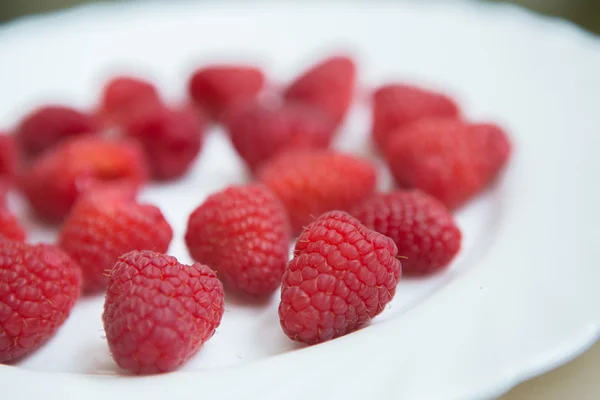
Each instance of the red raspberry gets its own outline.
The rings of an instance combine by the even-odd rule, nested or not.
[[[507,139],[502,133],[501,141],[496,136],[500,131],[496,130],[475,128],[455,119],[444,119],[430,118],[419,120],[394,133],[388,142],[386,155],[391,171],[399,185],[405,187],[416,187],[434,196],[451,209],[455,209],[484,189],[497,174],[508,156]],[[500,157],[504,160],[502,164],[499,163]]]
[[[173,231],[161,212],[158,208],[152,205],[140,204],[130,201],[94,201],[89,197],[87,201],[83,201],[75,206],[61,228],[58,241],[60,247],[64,250],[81,266],[84,280],[84,289],[88,292],[100,291],[105,288],[108,281],[107,276],[118,257],[127,252],[134,250],[151,250],[161,252],[167,251],[173,235]]]
[[[4,236],[6,238],[18,241],[24,241],[26,237],[25,231],[14,214],[8,209],[7,199],[11,184],[11,180],[9,176],[5,175],[0,172],[0,236]],[[2,157],[1,151],[2,151],[2,136],[0,136],[0,157]],[[2,160],[0,160],[0,168],[2,168]]]
[[[36,156],[54,146],[58,143],[69,137],[79,136],[93,133],[98,131],[99,127],[97,121],[91,116],[66,106],[50,105],[35,110],[24,118],[16,130],[16,138],[26,155],[31,156]]]
[[[105,122],[109,124],[122,124],[128,119],[132,109],[144,103],[157,104],[161,102],[158,91],[152,83],[139,78],[123,76],[118,76],[107,82],[102,93],[101,104],[101,115]]]
[[[0,208],[8,208],[7,201],[8,194],[10,190],[10,183],[7,179],[0,177]]]
[[[128,121],[125,125],[125,131],[128,136],[137,139],[143,144],[154,178],[161,180],[173,179],[183,176],[189,169],[201,149],[205,124],[194,109],[190,107],[185,107],[173,109],[165,107],[157,103],[153,105],[140,107],[132,113]]]
[[[125,183],[139,188],[147,179],[147,169],[144,155],[141,148],[134,141],[116,140],[97,137],[87,137],[69,140],[39,158],[22,177],[21,182],[23,192],[38,215],[48,221],[53,222],[62,220],[68,213],[80,194],[101,183],[109,183],[118,184]]]
[[[198,69],[192,76],[189,83],[189,92],[192,99],[215,119],[220,119],[223,115],[231,106],[254,99],[262,89],[265,83],[265,78],[263,72],[259,69],[252,66],[234,65],[214,65]]]
[[[366,228],[357,220],[344,212],[332,211],[324,214],[307,227],[298,240],[294,254],[283,277],[283,283],[279,308],[279,314],[281,325],[284,331],[292,340],[313,344],[329,340],[352,332],[360,328],[381,312],[394,296],[401,273],[401,262],[396,258],[397,250],[391,238]]]
[[[33,352],[43,345],[58,329],[67,318],[80,293],[81,276],[78,266],[66,255],[54,246],[44,245],[33,246],[11,240],[0,240],[0,363],[12,362]]]
[[[509,160],[511,152],[511,145],[507,134],[497,125],[490,123],[478,123],[469,125],[468,129],[472,131],[472,135],[474,138],[472,146],[475,154],[481,154],[480,161],[483,164],[481,168],[485,171],[485,175],[489,176],[489,180],[493,180],[498,174]]]
[[[221,320],[224,309],[224,300],[223,287],[212,270],[207,266],[197,263],[190,266],[181,264],[173,257],[149,251],[133,251],[119,257],[111,273],[104,305],[103,321],[107,339],[113,359],[122,368],[137,374],[165,372],[174,370],[182,365],[196,353],[205,342],[212,337]]]
[[[282,201],[289,215],[293,231],[298,232],[316,217],[324,212],[336,209],[346,211],[350,209],[372,194],[376,187],[376,170],[374,165],[369,161],[349,155],[326,150],[300,151],[283,153],[264,165],[260,170],[258,174],[259,179],[269,187]]]
[[[17,241],[25,241],[26,235],[25,231],[14,214],[9,210],[4,207],[0,207],[0,236]]]
[[[138,192],[138,188],[126,182],[122,183],[98,183],[90,186],[86,192],[82,193],[77,200],[73,207],[78,207],[89,204],[93,206],[97,204],[119,204],[123,202],[136,202]]]
[[[192,257],[197,261],[210,266],[217,271],[226,284],[243,293],[252,296],[268,296],[279,287],[288,259],[291,236],[288,220],[283,206],[271,191],[262,185],[233,186],[212,195],[190,215],[185,240]]]
[[[353,210],[352,215],[362,222],[366,227],[374,230],[392,239],[398,248],[398,255],[403,257],[402,264],[403,273],[407,275],[424,275],[436,272],[447,266],[459,251],[461,243],[461,233],[448,209],[436,199],[418,190],[399,190],[388,193],[379,193],[362,203]]]
[[[353,60],[346,56],[333,56],[322,61],[312,67],[294,80],[285,91],[285,97],[287,101],[301,102],[318,108],[331,118],[337,125],[343,120],[351,104],[355,88],[356,74],[356,66]]]
[[[387,139],[392,132],[397,132],[397,129],[423,117],[459,117],[459,109],[455,102],[450,98],[442,94],[416,87],[402,84],[391,84],[378,88],[373,95],[373,137],[377,146],[382,149],[386,147]]]
[[[229,134],[233,144],[238,153],[244,160],[251,170],[255,170],[261,164],[283,150],[314,148],[327,148],[331,143],[335,129],[330,120],[317,110],[309,107],[298,105],[284,105],[280,107],[269,107],[256,102],[233,112],[228,118]]]
[[[20,165],[20,154],[14,136],[0,132],[0,178],[9,181],[15,176]]]

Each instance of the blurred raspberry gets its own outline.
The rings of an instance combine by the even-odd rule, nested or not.
[[[168,108],[156,103],[138,107],[132,112],[124,130],[127,135],[140,141],[144,148],[154,179],[165,180],[179,178],[187,172],[201,150],[206,122],[202,120],[196,110],[189,106],[177,108]]]
[[[138,191],[137,187],[127,182],[114,183],[98,182],[89,186],[87,190],[80,195],[74,205],[72,210],[76,207],[80,207],[90,205],[94,207],[98,204],[119,204],[125,202],[136,202]]]
[[[458,118],[460,112],[458,107],[454,101],[445,95],[417,87],[403,84],[391,84],[380,87],[374,92],[372,105],[373,121],[372,135],[377,146],[381,149],[386,147],[388,137],[402,127],[421,118],[434,117],[451,117]]]
[[[10,135],[6,133],[0,132],[0,179],[6,180],[7,183],[14,178],[20,166],[20,153],[16,142],[14,136]]]
[[[285,206],[291,221],[293,231],[297,233],[317,216],[327,211],[334,210],[349,210],[373,193],[376,188],[376,168],[371,162],[351,155],[325,150],[309,150],[282,153],[263,166],[258,173],[259,180],[265,184],[278,196]]]
[[[289,224],[285,210],[280,202],[269,189],[261,185],[250,185],[246,186],[233,186],[212,195],[190,215],[185,240],[193,259],[214,268],[229,286],[250,296],[266,296],[272,294],[279,286],[288,258],[291,237]]]
[[[101,108],[100,112],[105,123],[110,125],[114,124],[121,125],[127,121],[133,108],[137,107],[141,104],[160,104],[161,100],[158,91],[152,83],[140,78],[124,76],[117,76],[108,81],[104,87],[101,99]]]
[[[234,105],[255,99],[264,86],[265,82],[265,78],[263,72],[255,66],[235,65],[213,65],[196,70],[190,79],[189,86],[189,92],[192,99],[201,107],[208,112],[212,118],[219,120],[228,109]]]
[[[179,367],[195,354],[206,341],[212,337],[221,320],[224,310],[222,285],[208,266],[197,263],[190,266],[181,264],[173,257],[149,251],[133,251],[119,257],[110,275],[103,313],[103,322],[109,347],[113,358],[120,367],[137,374],[146,374],[173,371]]]
[[[15,132],[16,138],[25,155],[34,157],[47,150],[52,148],[60,142],[67,138],[89,134],[97,132],[99,128],[97,121],[90,115],[84,113],[69,107],[57,105],[42,106],[29,114],[21,121]]]
[[[275,107],[254,102],[233,112],[227,119],[227,124],[231,140],[236,150],[251,170],[255,170],[263,163],[282,151],[295,149],[324,148],[329,147],[335,131],[334,125],[319,111],[307,106],[289,104]]]
[[[451,209],[457,208],[482,191],[500,171],[510,154],[509,140],[501,130],[479,125],[470,125],[455,119],[428,118],[419,120],[400,129],[391,136],[385,153],[393,176],[401,187],[416,187],[434,196]]]
[[[10,181],[4,178],[0,178],[0,208],[7,208],[8,204],[7,205],[7,200],[11,185],[10,186]]]
[[[10,191],[12,182],[11,179],[4,174],[0,174],[0,236],[17,241],[24,241],[26,237],[25,231],[15,215],[10,210],[8,207],[8,195]],[[0,147],[2,142],[0,139]]]
[[[15,361],[35,351],[51,338],[67,318],[80,293],[81,276],[79,268],[72,260],[56,247],[48,245],[31,246],[20,242],[8,240],[0,240],[0,363]]]
[[[147,167],[142,149],[133,141],[115,140],[98,137],[86,137],[69,140],[40,157],[23,175],[20,180],[23,191],[34,211],[41,217],[49,222],[56,222],[62,220],[68,213],[79,196],[86,191],[101,183],[127,183],[139,189],[147,180]]]
[[[480,159],[481,167],[487,177],[488,175],[488,181],[493,180],[507,163],[511,154],[511,144],[508,136],[504,130],[496,124],[490,123],[478,123],[476,124],[470,124],[467,128],[471,131],[473,152],[481,155]]]
[[[24,242],[27,234],[14,214],[9,210],[3,207],[0,207],[0,236],[13,240]]]
[[[294,80],[285,91],[285,97],[287,101],[298,102],[313,106],[319,109],[331,118],[335,125],[339,124],[344,118],[351,104],[355,88],[356,74],[356,66],[354,61],[346,56],[332,56],[313,66]]]
[[[77,204],[62,226],[58,241],[60,247],[64,250],[82,267],[84,289],[88,292],[100,291],[105,288],[108,281],[107,277],[118,257],[127,252],[134,250],[150,250],[163,253],[167,251],[173,235],[171,227],[157,207],[125,200],[117,201],[95,201],[91,197],[86,201]]]
[[[322,342],[350,333],[360,328],[381,312],[394,296],[401,273],[401,262],[396,258],[397,250],[391,238],[366,228],[357,220],[344,212],[332,211],[320,216],[304,230],[297,242],[294,254],[283,277],[279,315],[282,328],[286,335],[293,340],[310,344]]]

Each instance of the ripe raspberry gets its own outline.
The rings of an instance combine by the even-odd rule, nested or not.
[[[110,124],[121,124],[127,121],[133,108],[145,103],[154,104],[159,104],[161,101],[158,91],[152,83],[139,78],[123,76],[118,76],[107,82],[103,90],[101,101],[101,108],[100,113],[105,123]]]
[[[35,110],[24,118],[16,130],[15,135],[20,146],[26,155],[34,157],[51,148],[65,139],[71,137],[80,136],[97,132],[99,128],[97,121],[91,116],[69,107],[56,105],[50,105]]]
[[[511,145],[507,134],[497,125],[490,123],[478,123],[467,126],[474,138],[472,144],[474,153],[481,155],[480,160],[482,164],[481,168],[485,171],[485,175],[489,177],[489,180],[493,180],[507,163],[510,157],[511,151]]]
[[[20,154],[14,136],[0,132],[0,178],[4,180],[9,181],[14,178],[20,165]]]
[[[397,250],[391,238],[366,228],[357,220],[344,212],[332,211],[324,214],[307,227],[298,240],[293,257],[284,275],[279,310],[280,322],[285,334],[293,340],[313,344],[329,340],[352,332],[360,328],[381,312],[394,296],[401,273],[401,262],[396,258]]]
[[[0,236],[17,241],[24,241],[26,237],[25,231],[14,214],[8,209],[7,199],[11,184],[11,180],[12,176],[0,172]],[[2,156],[2,147],[3,145],[2,136],[0,136],[0,159]],[[6,160],[0,160],[0,168],[2,168],[2,161],[7,161]]]
[[[147,179],[147,170],[144,154],[138,144],[132,141],[120,140],[120,141],[97,137],[88,137],[69,140],[39,158],[23,175],[21,181],[22,189],[31,206],[39,216],[50,222],[61,221],[68,213],[80,194],[101,183],[109,183],[116,184],[125,183],[139,188]]]
[[[0,178],[0,208],[7,208],[8,206],[7,200],[8,194],[10,190],[10,181],[5,178],[1,177]]]
[[[386,157],[393,175],[399,185],[405,187],[416,187],[434,196],[448,207],[454,210],[484,189],[497,174],[508,156],[507,140],[503,133],[500,141],[496,136],[499,130],[472,128],[465,123],[455,119],[444,119],[431,118],[419,120],[394,133],[388,142]],[[503,163],[498,162],[502,157]]]
[[[279,286],[287,263],[291,238],[288,220],[283,206],[271,191],[262,185],[233,186],[212,195],[190,215],[185,240],[191,255],[194,259],[215,269],[226,284],[243,293],[252,296],[267,296],[274,292]]]
[[[122,368],[137,374],[165,372],[174,370],[183,364],[196,353],[205,342],[212,337],[221,320],[224,309],[224,300],[223,288],[213,271],[207,266],[197,263],[190,266],[181,264],[173,257],[149,251],[133,251],[119,257],[111,273],[104,305],[103,321],[107,339],[113,359]]]
[[[416,87],[402,84],[391,84],[378,88],[373,95],[373,137],[376,144],[381,149],[385,148],[388,137],[392,133],[412,122],[425,117],[459,117],[459,109],[455,102],[450,98],[442,94]]]
[[[108,281],[107,274],[112,269],[117,258],[127,252],[134,250],[151,250],[166,253],[174,233],[159,209],[153,205],[141,204],[130,201],[93,201],[89,199],[77,204],[65,221],[61,229],[58,240],[59,246],[69,254],[82,268],[84,288],[87,292],[93,292],[100,291],[105,288]]]
[[[229,107],[246,101],[253,100],[259,93],[262,89],[265,83],[265,78],[263,72],[259,69],[252,66],[234,65],[215,65],[198,69],[192,76],[189,83],[189,92],[192,99],[215,119],[220,119]]]
[[[102,182],[90,186],[88,190],[81,194],[72,208],[79,207],[83,204],[92,204],[93,207],[97,204],[119,204],[123,202],[135,202],[137,197],[138,192],[138,188],[126,182],[118,183],[102,183]]]
[[[376,169],[371,162],[349,155],[326,150],[314,150],[312,151],[299,151],[282,153],[263,166],[258,173],[259,180],[266,184],[282,201],[289,215],[293,231],[298,232],[315,217],[327,211],[334,210],[349,210],[373,193],[376,187]]]
[[[25,231],[14,214],[6,208],[0,206],[0,237],[4,237],[12,240],[19,241],[25,241],[26,235]]]
[[[52,337],[68,316],[79,295],[81,276],[78,266],[67,256],[54,246],[44,245],[31,246],[20,242],[8,240],[0,240],[0,363],[11,362],[32,353]]]
[[[294,80],[285,91],[285,97],[287,101],[304,103],[318,108],[331,118],[337,126],[344,118],[352,101],[356,78],[356,66],[353,60],[346,56],[333,56],[322,61],[312,67]]]
[[[403,257],[402,262],[403,273],[407,275],[425,275],[436,272],[447,266],[458,252],[461,244],[461,233],[448,209],[441,202],[419,190],[398,190],[388,193],[379,193],[363,202],[353,210],[352,215],[362,222],[366,227],[374,230],[392,239],[398,248],[398,255]]]
[[[229,135],[236,150],[252,171],[260,165],[280,152],[285,150],[315,148],[327,148],[331,143],[335,129],[330,120],[317,110],[309,107],[298,105],[284,105],[280,107],[268,107],[257,102],[237,110],[228,117],[228,123]]]
[[[133,112],[125,126],[125,132],[128,136],[139,140],[143,145],[154,179],[165,180],[181,177],[187,172],[200,151],[205,127],[204,121],[201,120],[197,112],[192,107],[185,107],[173,109],[165,107],[157,103],[154,105],[139,107]]]

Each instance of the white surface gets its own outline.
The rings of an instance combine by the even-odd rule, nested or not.
[[[589,400],[597,400],[600,396],[600,382],[598,379],[598,365],[600,365],[600,343],[598,342],[581,356],[563,366],[549,372],[543,375],[527,381],[519,385],[500,398],[500,400],[562,400],[566,399]]]
[[[597,182],[600,121],[600,43],[565,23],[541,19],[511,7],[458,2],[355,5],[339,2],[325,5],[153,3],[87,7],[53,16],[23,21],[0,29],[0,123],[11,126],[30,106],[49,99],[91,105],[108,71],[139,71],[155,79],[172,99],[182,98],[186,76],[197,63],[230,57],[261,62],[276,79],[285,79],[316,57],[341,46],[357,54],[365,87],[393,78],[406,79],[446,89],[460,99],[468,116],[498,120],[511,130],[516,152],[505,178],[489,193],[463,210],[458,219],[465,233],[464,251],[449,271],[430,280],[402,281],[390,309],[364,330],[325,344],[302,349],[285,338],[277,323],[275,296],[269,304],[245,305],[228,295],[225,316],[217,334],[181,372],[142,378],[118,376],[103,339],[100,318],[102,298],[83,299],[56,338],[32,357],[15,366],[0,366],[0,385],[7,396],[102,399],[138,396],[148,399],[179,398],[365,398],[366,394],[386,398],[478,398],[498,395],[518,382],[576,356],[598,336],[600,317],[597,309],[600,253],[596,244],[599,196]],[[181,183],[149,188],[142,197],[160,205],[177,233],[169,252],[189,262],[181,236],[189,213],[208,193],[244,179],[243,170],[221,133],[212,133],[193,172]],[[368,118],[364,108],[358,104],[337,147],[366,155]],[[37,228],[35,239],[49,238],[50,232]]]

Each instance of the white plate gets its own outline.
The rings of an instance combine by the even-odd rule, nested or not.
[[[227,59],[260,62],[275,79],[286,79],[329,50],[347,48],[359,58],[364,88],[392,79],[405,79],[444,89],[459,98],[470,118],[498,120],[510,129],[516,148],[512,162],[500,184],[459,213],[459,221],[465,233],[465,247],[450,270],[429,280],[403,281],[390,308],[367,329],[321,345],[301,349],[285,337],[278,326],[275,297],[266,305],[246,305],[228,295],[226,314],[217,334],[181,372],[149,377],[119,377],[102,336],[101,297],[82,300],[58,335],[37,353],[15,366],[0,366],[0,387],[5,398],[36,399],[178,398],[203,399],[383,398],[396,399],[479,398],[499,395],[520,381],[563,363],[588,347],[598,337],[600,316],[598,229],[600,121],[600,45],[597,39],[566,23],[537,17],[513,7],[464,2],[283,4],[279,3],[161,3],[92,6],[14,23],[0,29],[0,123],[9,127],[32,105],[51,100],[90,106],[109,71],[142,73],[156,80],[171,99],[182,99],[187,74],[199,63]],[[213,191],[244,179],[242,167],[220,131],[211,135],[193,172],[181,182],[147,189],[143,197],[160,205],[177,232],[170,252],[183,261],[190,261],[181,238],[189,212]],[[365,154],[369,121],[365,106],[358,104],[337,147]],[[51,238],[52,232],[32,225],[34,241]],[[23,204],[16,198],[15,205],[23,214]]]

